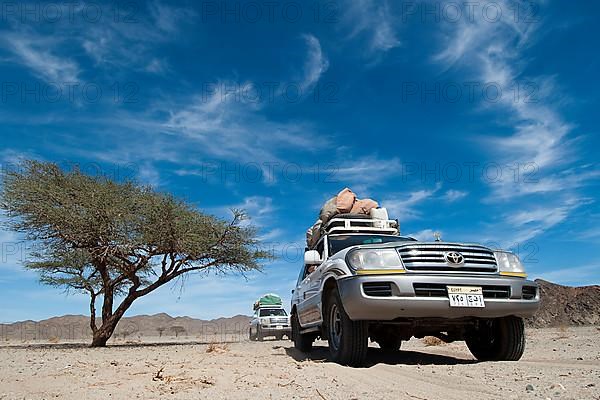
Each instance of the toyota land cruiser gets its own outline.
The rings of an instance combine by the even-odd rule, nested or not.
[[[365,363],[369,339],[388,351],[398,351],[402,341],[414,337],[435,336],[446,342],[464,339],[473,356],[482,361],[519,360],[524,351],[525,342],[523,317],[531,316],[539,307],[539,295],[536,283],[526,279],[525,269],[517,256],[507,251],[494,251],[482,245],[436,241],[422,242],[399,234],[397,220],[376,220],[362,215],[346,214],[334,216],[322,229],[322,235],[316,246],[305,251],[304,260],[291,301],[292,338],[296,348],[303,352],[309,352],[316,337],[327,340],[332,359],[340,364],[358,366]]]

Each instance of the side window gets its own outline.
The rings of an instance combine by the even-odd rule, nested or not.
[[[306,265],[303,265],[300,271],[297,283],[298,288],[299,287],[301,283],[304,279],[306,276],[306,274],[307,270]]]

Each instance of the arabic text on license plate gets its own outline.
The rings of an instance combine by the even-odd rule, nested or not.
[[[476,307],[481,308],[485,307],[482,290],[482,287],[461,286],[447,286],[447,289],[451,307]]]

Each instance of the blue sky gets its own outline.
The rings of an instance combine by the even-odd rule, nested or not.
[[[184,286],[167,286],[135,304],[128,315],[163,312],[205,318],[249,312],[253,299],[265,292],[279,292],[287,301],[301,263],[304,231],[312,224],[322,203],[347,185],[361,196],[376,199],[400,220],[402,232],[428,241],[439,230],[444,240],[477,242],[514,249],[525,262],[530,275],[565,284],[598,284],[600,280],[598,184],[598,106],[600,53],[596,44],[598,3],[582,2],[567,5],[557,1],[515,2],[394,2],[364,0],[320,2],[241,2],[198,2],[30,3],[4,3],[0,13],[1,133],[0,162],[7,169],[23,158],[34,158],[112,175],[118,179],[133,178],[184,198],[212,214],[227,217],[229,207],[245,208],[259,227],[264,244],[280,258],[246,280],[239,277],[192,276]],[[45,318],[56,314],[86,314],[86,299],[39,285],[35,276],[19,265],[27,257],[28,246],[11,232],[0,231],[2,246],[0,277],[0,321]]]

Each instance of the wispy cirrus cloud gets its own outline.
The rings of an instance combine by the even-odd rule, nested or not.
[[[387,208],[390,213],[401,221],[416,220],[422,218],[422,213],[419,209],[421,205],[425,202],[432,199],[438,193],[441,188],[441,184],[437,184],[433,189],[423,189],[409,192],[408,195],[404,194],[398,194],[386,197],[381,203]]]
[[[307,34],[303,36],[307,46],[307,57],[304,66],[304,75],[302,83],[303,90],[305,91],[310,88],[319,81],[320,77],[329,69],[329,62],[322,50],[319,40],[314,36],[310,34]]]
[[[459,200],[467,196],[469,192],[457,190],[450,189],[452,190],[447,190],[442,197],[443,197],[443,199],[449,202],[454,202]]]
[[[593,168],[579,168],[571,167],[577,158],[574,148],[574,131],[576,124],[567,120],[561,113],[561,106],[566,96],[561,92],[557,77],[539,76],[527,76],[524,71],[527,64],[526,51],[537,41],[540,23],[517,18],[516,14],[505,12],[494,22],[481,15],[476,15],[471,19],[465,18],[457,22],[442,24],[442,47],[432,58],[444,71],[462,74],[481,83],[492,83],[505,94],[496,101],[480,104],[483,112],[497,113],[502,125],[509,127],[510,133],[506,135],[483,135],[480,142],[496,163],[517,167],[519,174],[515,177],[488,182],[492,192],[487,201],[492,202],[503,202],[520,201],[519,207],[531,209],[529,213],[507,215],[506,223],[517,225],[518,231],[513,234],[520,240],[527,240],[541,234],[567,219],[578,203],[586,201],[577,194],[575,190],[599,175]],[[536,209],[527,205],[532,196],[539,196],[557,192],[548,209]],[[514,92],[515,85],[524,84],[530,85],[528,89],[519,91],[518,96],[506,95]],[[507,0],[493,3],[502,10],[510,10],[511,5]]]
[[[37,77],[50,83],[77,82],[80,72],[80,68],[77,62],[68,57],[57,54],[58,50],[63,43],[62,40],[40,35],[32,32],[18,31],[13,32],[4,32],[0,41],[3,47],[12,54],[11,61],[25,66]]]
[[[584,205],[590,204],[593,200],[589,199],[571,198],[552,205],[536,206],[529,206],[525,209],[506,214],[505,219],[508,224],[513,227],[513,231],[511,239],[516,243],[524,243],[542,234],[552,228],[565,221],[572,212]]]
[[[347,31],[347,38],[354,40],[356,39],[365,41],[367,53],[371,56],[379,57],[380,55],[401,45],[396,29],[398,24],[394,17],[387,0],[378,1],[376,0],[350,0],[344,3],[346,6],[343,21],[343,25]]]

